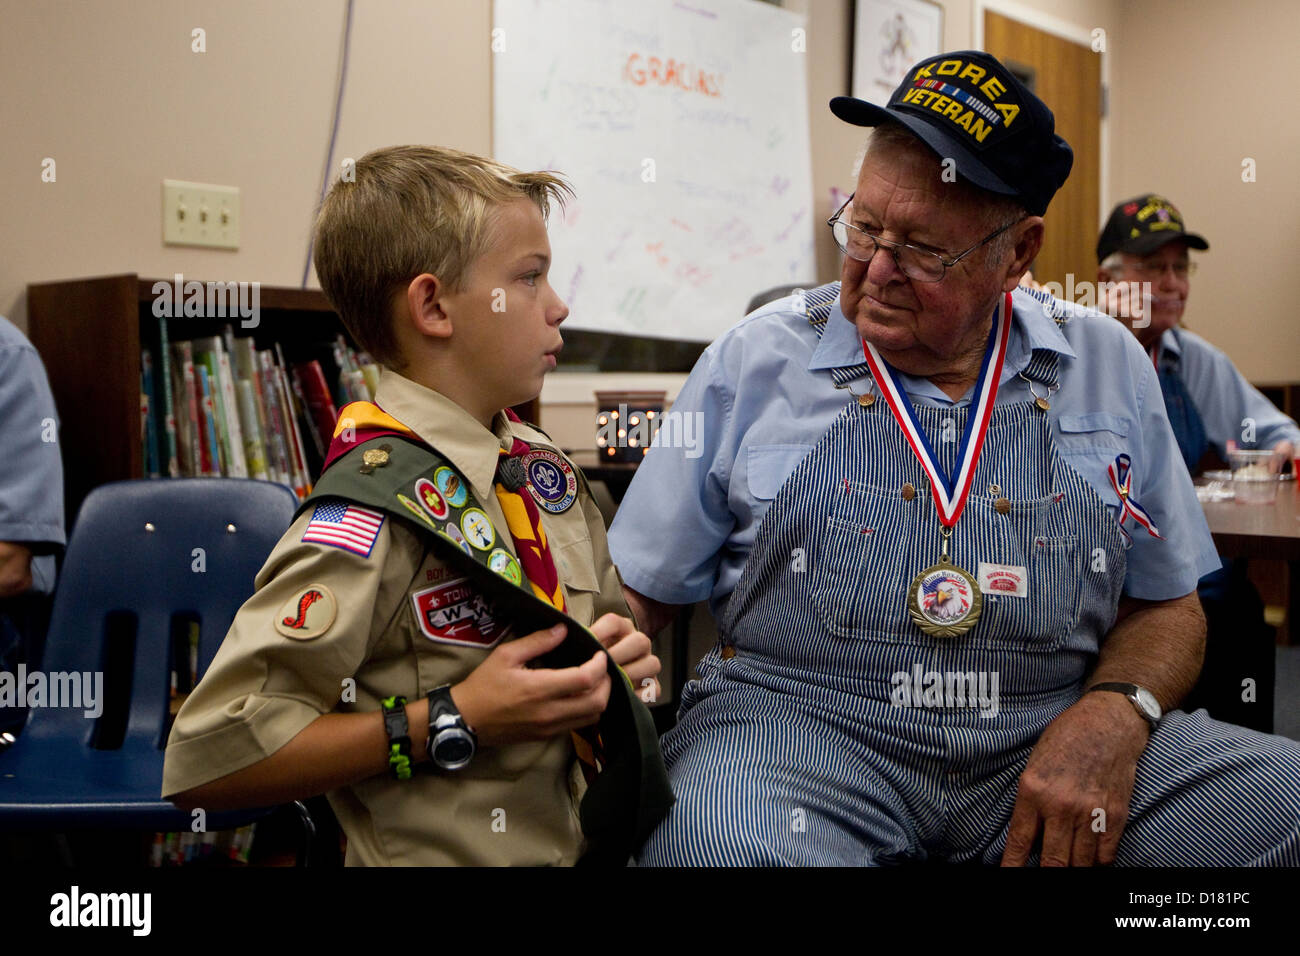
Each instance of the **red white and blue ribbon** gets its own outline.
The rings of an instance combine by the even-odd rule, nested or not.
[[[1012,302],[1009,292],[994,316],[973,397],[972,412],[968,417],[960,442],[954,475],[944,473],[895,371],[879,354],[872,344],[863,339],[864,354],[876,383],[930,482],[941,524],[949,528],[957,522],[966,502],[985,439],[1000,380],[1012,322]]]
[[[1139,503],[1131,497],[1131,485],[1132,477],[1130,455],[1120,454],[1108,467],[1108,474],[1113,487],[1119,497],[1121,510],[1118,525],[1126,544],[1130,544],[1132,539],[1124,525],[1125,520],[1130,516],[1153,536],[1163,540],[1151,517]]]

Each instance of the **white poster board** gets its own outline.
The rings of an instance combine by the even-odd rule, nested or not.
[[[926,0],[855,0],[852,96],[883,106],[903,79],[909,66],[942,52],[942,7]]]
[[[740,318],[755,292],[815,278],[804,16],[753,0],[494,0],[494,156],[517,169],[557,169],[572,182],[577,199],[549,221],[553,258],[550,280],[570,308],[569,328],[708,342]]]

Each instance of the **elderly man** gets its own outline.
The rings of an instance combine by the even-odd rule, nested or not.
[[[640,625],[656,629],[675,606],[710,597],[721,637],[684,693],[679,723],[663,740],[678,803],[642,850],[647,864],[874,864],[923,859],[1019,864],[1300,862],[1300,746],[1171,709],[1193,683],[1200,661],[1203,621],[1193,587],[1217,559],[1159,398],[1151,362],[1115,321],[1091,314],[1059,324],[1016,282],[1041,245],[1045,207],[1068,173],[1072,158],[1047,107],[989,55],[965,50],[927,60],[912,68],[885,108],[844,97],[831,101],[837,117],[875,130],[851,200],[830,222],[845,257],[841,281],[773,303],[746,318],[706,350],[674,407],[703,413],[705,455],[659,446],[646,457],[611,529],[611,547]],[[959,598],[961,615],[937,615],[927,598],[945,581]]]
[[[1149,194],[1121,202],[1114,208],[1097,242],[1098,280],[1111,284],[1106,310],[1117,315],[1138,314],[1132,329],[1156,366],[1170,421],[1187,467],[1195,473],[1210,447],[1226,462],[1228,444],[1274,449],[1273,464],[1275,471],[1288,463],[1300,446],[1300,428],[1247,381],[1224,353],[1193,332],[1180,328],[1196,263],[1190,261],[1188,249],[1209,250],[1205,238],[1187,231],[1177,207],[1159,195]],[[1149,313],[1127,302],[1127,290],[1140,283],[1150,284]]]
[[[1131,322],[1134,333],[1154,364],[1173,431],[1186,465],[1195,475],[1211,449],[1224,461],[1228,456],[1228,444],[1273,449],[1272,469],[1280,470],[1300,449],[1300,429],[1244,378],[1224,353],[1193,332],[1179,327],[1189,293],[1194,266],[1188,249],[1209,250],[1204,237],[1187,231],[1180,211],[1163,196],[1148,194],[1121,202],[1114,208],[1097,242],[1098,275],[1106,290],[1106,310]],[[1248,577],[1246,560],[1230,561],[1201,580],[1198,590],[1208,622],[1205,666],[1200,680],[1185,702],[1186,710],[1203,705],[1216,718],[1267,732],[1272,730],[1276,662],[1271,629],[1263,619],[1263,603]],[[1129,291],[1144,284],[1149,291],[1141,303],[1129,301]],[[1253,686],[1254,693],[1243,693],[1243,686]]]

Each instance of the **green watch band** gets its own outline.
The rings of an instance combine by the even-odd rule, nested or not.
[[[388,759],[390,771],[396,780],[409,780],[412,774],[411,759],[411,740],[409,734],[409,726],[405,711],[406,698],[402,696],[391,696],[380,701],[389,742]]]

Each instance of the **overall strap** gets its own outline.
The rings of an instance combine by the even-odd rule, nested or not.
[[[796,293],[794,303],[796,311],[801,308],[820,341],[824,334],[833,303],[840,293],[841,282],[835,281],[811,290]],[[858,364],[831,369],[830,374],[835,385],[839,387],[870,374],[869,365],[864,361]]]

